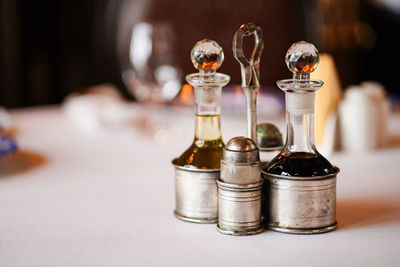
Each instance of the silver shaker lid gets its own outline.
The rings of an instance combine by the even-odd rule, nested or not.
[[[279,130],[274,124],[268,123],[262,123],[257,125],[257,130],[256,132],[257,136],[257,140],[259,148],[262,151],[274,151],[279,150],[282,148],[283,144],[282,135]]]
[[[227,163],[255,163],[259,161],[259,151],[254,141],[248,138],[241,136],[235,137],[229,140],[223,150],[223,154],[222,159]]]

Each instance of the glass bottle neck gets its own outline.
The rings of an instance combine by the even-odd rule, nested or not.
[[[196,115],[220,115],[221,111],[221,87],[214,88],[204,87],[195,87],[194,90],[194,94],[196,110]]]
[[[221,138],[220,114],[221,112],[221,87],[214,88],[200,87],[195,87],[194,92],[196,109],[195,132],[195,138],[202,140],[216,140]]]
[[[286,114],[287,134],[285,146],[283,150],[290,152],[304,152],[317,154],[314,142],[314,106],[315,92],[285,92],[286,104]]]
[[[196,110],[195,133],[195,141],[199,139],[199,142],[209,140],[218,140],[222,142],[221,136],[220,125],[221,101],[221,95],[222,87],[228,83],[230,79],[228,75],[220,73],[214,73],[210,76],[199,73],[195,73],[185,76],[188,83],[194,87],[194,93]]]

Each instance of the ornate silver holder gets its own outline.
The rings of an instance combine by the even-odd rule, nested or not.
[[[269,204],[266,211],[266,226],[272,230],[285,233],[302,234],[315,234],[328,232],[336,229],[337,225],[336,218],[336,177],[339,172],[339,168],[335,167],[335,173],[322,176],[302,177],[291,177],[271,174],[261,170],[263,179],[266,184],[264,194],[266,200]]]
[[[174,212],[175,216],[180,219],[185,221],[197,223],[216,223],[218,220],[218,202],[217,185],[216,181],[220,175],[220,170],[218,169],[211,170],[195,169],[175,165],[176,158],[172,163],[175,167],[175,182],[176,204],[176,208]]]

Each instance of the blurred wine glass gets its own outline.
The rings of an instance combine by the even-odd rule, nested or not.
[[[134,25],[132,31],[129,48],[129,56],[130,66],[122,72],[122,78],[128,90],[135,98],[138,102],[163,103],[168,103],[179,93],[181,86],[182,71],[174,64],[174,30],[171,24],[163,22],[153,23],[141,22]]]

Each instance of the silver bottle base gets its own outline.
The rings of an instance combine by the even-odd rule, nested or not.
[[[293,228],[281,227],[274,224],[275,225],[268,225],[268,229],[272,230],[273,231],[291,234],[319,234],[329,232],[334,230],[337,228],[337,224],[335,221],[335,224],[326,227],[318,228],[307,228],[303,229],[299,228]]]
[[[207,224],[213,224],[218,222],[218,218],[208,219],[199,219],[188,217],[181,215],[175,211],[174,210],[174,215],[179,219],[188,222],[196,223]]]
[[[263,232],[264,228],[263,227],[257,228],[259,229],[249,230],[242,231],[234,230],[221,229],[218,224],[217,227],[217,229],[220,233],[228,235],[239,236],[252,235],[257,234]]]
[[[264,205],[267,209],[264,210],[264,217],[268,228],[272,230],[285,233],[300,234],[316,234],[328,232],[337,228],[336,213],[336,180],[339,169],[335,167],[335,172],[328,175],[307,177],[292,177],[277,175],[262,171],[263,178],[265,179],[266,185],[264,188]]]
[[[175,168],[175,184],[176,204],[174,213],[176,217],[184,221],[195,223],[216,223],[218,220],[218,199],[217,184],[216,180],[220,177],[220,169],[195,169],[187,167],[177,166],[176,159],[172,162]]]

